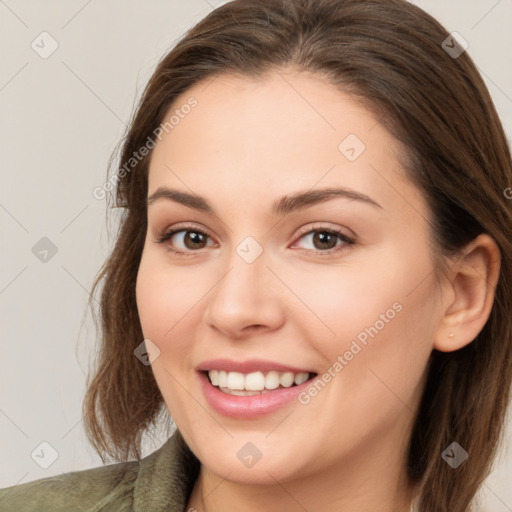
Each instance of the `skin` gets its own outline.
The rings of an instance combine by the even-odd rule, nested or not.
[[[202,464],[188,507],[201,511],[221,510],[408,511],[413,491],[405,476],[406,448],[425,381],[427,366],[432,349],[454,351],[472,341],[488,319],[499,269],[499,251],[488,235],[481,235],[466,249],[465,256],[453,260],[445,280],[436,280],[429,238],[429,213],[422,193],[407,179],[399,159],[404,150],[370,112],[318,76],[287,69],[271,72],[259,80],[225,74],[194,86],[177,99],[171,111],[195,97],[199,104],[155,147],[150,163],[148,196],[163,186],[199,195],[208,200],[218,217],[162,197],[148,205],[148,229],[137,281],[137,302],[143,332],[161,351],[151,366],[168,409],[185,439]],[[315,370],[320,376],[349,349],[353,340],[397,303],[401,309],[307,405],[295,401],[262,418],[246,420],[221,416],[210,407],[198,384],[195,368],[200,362],[218,357],[242,361],[258,358]],[[381,208],[356,200],[337,197],[285,215],[272,215],[272,202],[295,192],[342,186],[371,197]],[[209,235],[199,247],[179,233],[164,243],[157,243],[160,234],[185,222]],[[349,161],[337,148],[348,134],[356,134],[367,148],[355,161]],[[254,237],[264,251],[253,263],[246,263],[235,250],[248,235]],[[332,245],[322,246],[312,235],[326,229],[336,229],[356,240],[352,246],[335,237]],[[236,456],[247,442],[254,443],[263,457],[249,469]],[[188,252],[189,256],[172,253],[172,248]]]

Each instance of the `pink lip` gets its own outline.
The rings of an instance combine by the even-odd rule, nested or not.
[[[218,359],[218,360],[207,361],[198,366],[198,376],[202,390],[207,401],[214,411],[222,415],[238,419],[249,419],[258,418],[271,413],[295,401],[300,393],[311,384],[311,379],[300,385],[287,388],[279,388],[262,394],[250,396],[237,396],[224,393],[210,383],[206,370],[217,369],[227,371],[238,371],[242,373],[249,373],[253,371],[278,371],[282,372],[289,371],[296,373],[308,372],[303,370],[268,362],[255,360],[239,363],[232,361]]]
[[[271,371],[301,373],[313,373],[312,370],[305,369],[284,365],[270,361],[253,359],[242,362],[225,359],[215,359],[211,360],[205,361],[198,365],[196,369],[199,371],[218,370],[223,370],[229,372],[239,372],[245,374],[258,371],[265,372]]]

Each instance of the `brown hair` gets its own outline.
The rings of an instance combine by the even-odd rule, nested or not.
[[[123,142],[120,161],[125,164],[159,126],[177,97],[199,81],[227,71],[253,77],[284,66],[317,73],[333,84],[363,100],[395,137],[404,142],[410,162],[410,178],[423,190],[433,216],[432,235],[436,252],[442,256],[456,254],[479,233],[486,232],[498,243],[502,256],[500,276],[489,320],[474,341],[456,352],[432,352],[425,390],[410,440],[407,469],[411,482],[422,482],[419,510],[461,512],[466,510],[489,471],[500,440],[512,382],[512,227],[511,203],[503,193],[512,183],[511,157],[504,132],[488,91],[467,52],[454,59],[441,45],[450,34],[434,19],[417,7],[402,0],[237,0],[221,6],[192,28],[158,65],[143,94]],[[123,211],[116,245],[97,278],[94,290],[102,283],[101,302],[102,343],[97,372],[90,383],[84,402],[85,424],[89,438],[104,460],[105,454],[119,460],[140,456],[141,435],[155,424],[165,404],[149,366],[142,365],[132,353],[143,339],[135,298],[135,284],[147,226],[146,203],[150,153],[128,172],[117,172],[116,206]],[[454,470],[441,458],[442,451],[455,440],[469,453],[469,460]]]

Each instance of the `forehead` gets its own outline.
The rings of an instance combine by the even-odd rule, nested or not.
[[[174,123],[154,149],[149,174],[149,195],[159,186],[185,187],[207,196],[235,192],[246,201],[264,202],[297,189],[308,189],[313,187],[344,186],[372,196],[380,196],[380,204],[405,201],[396,188],[407,188],[401,193],[409,196],[420,193],[406,177],[399,159],[405,150],[384,128],[377,117],[353,98],[314,74],[289,70],[275,70],[258,79],[235,75],[219,75],[196,84],[177,98],[165,117],[174,116]],[[194,108],[184,108],[191,103],[195,104]],[[421,202],[421,197],[410,198]]]

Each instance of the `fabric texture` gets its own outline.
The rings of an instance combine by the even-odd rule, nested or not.
[[[139,461],[113,464],[81,471],[71,472],[18,485],[0,489],[0,512],[186,512],[187,503],[199,470],[199,462],[189,449],[177,430],[161,448]],[[409,512],[417,512],[414,503]]]
[[[108,465],[81,471],[66,473],[15,486],[0,489],[0,512],[6,512],[179,512],[184,512],[199,469],[199,463],[184,442],[180,434],[176,431],[162,447],[141,460]]]

